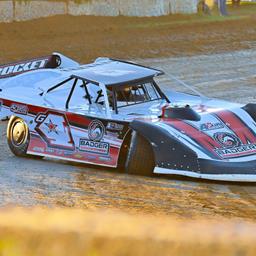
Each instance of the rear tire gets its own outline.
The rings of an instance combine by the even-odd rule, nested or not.
[[[11,118],[8,123],[7,130],[7,140],[9,147],[13,154],[19,157],[23,157],[27,156],[27,151],[30,139],[29,130],[27,125],[24,121],[24,120],[18,117],[11,117]]]
[[[154,154],[152,148],[152,147],[148,141],[142,136],[136,132],[132,135],[132,138],[131,143],[126,162],[126,172],[130,174],[133,174],[147,176],[152,176],[155,165]]]

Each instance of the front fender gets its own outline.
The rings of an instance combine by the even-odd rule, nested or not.
[[[130,125],[131,129],[137,132],[146,139],[152,146],[154,154],[157,167],[167,168],[171,169],[184,170],[198,171],[199,167],[198,166],[198,158],[196,153],[191,149],[187,146],[182,143],[175,137],[167,131],[162,128],[158,126],[154,125],[154,123],[149,123],[142,121],[134,120]]]

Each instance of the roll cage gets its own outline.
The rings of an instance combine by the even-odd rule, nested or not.
[[[118,84],[111,85],[107,85],[78,76],[72,75],[67,79],[51,87],[45,92],[39,95],[46,97],[45,96],[49,93],[54,91],[65,85],[69,82],[73,81],[65,103],[66,110],[68,110],[70,106],[70,102],[76,87],[79,86],[84,89],[84,94],[83,98],[88,101],[88,104],[99,104],[104,105],[108,111],[111,108],[117,115],[119,109],[128,106],[149,102],[160,100],[164,100],[168,103],[170,102],[169,100],[159,87],[152,77],[145,78],[134,81],[126,81],[122,83]],[[90,84],[96,85],[98,87],[96,93],[96,97],[94,100],[88,88]],[[121,95],[123,96],[122,103],[124,104],[119,104]],[[150,94],[149,89],[151,89],[154,95],[154,97]],[[130,97],[128,100],[128,93]],[[103,98],[103,100],[100,99]]]

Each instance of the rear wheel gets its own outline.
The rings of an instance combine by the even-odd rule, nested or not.
[[[12,117],[9,121],[7,129],[7,140],[10,150],[17,156],[22,157],[27,156],[27,151],[29,143],[30,138],[29,134],[29,130],[27,124],[21,118],[17,117]]]
[[[126,172],[130,174],[134,174],[147,176],[151,176],[153,175],[153,171],[155,166],[154,155],[152,148],[152,147],[148,141],[142,136],[136,132],[132,135],[131,145],[128,154],[126,162]]]

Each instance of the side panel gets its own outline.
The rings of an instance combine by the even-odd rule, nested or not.
[[[24,119],[29,127],[30,133],[30,142],[27,153],[33,155],[37,155],[78,162],[106,166],[113,167],[117,167],[120,150],[126,134],[129,128],[128,123],[99,119],[62,111],[60,111],[13,102],[6,100],[2,100],[2,108],[11,113]]]

